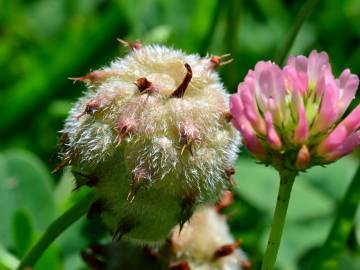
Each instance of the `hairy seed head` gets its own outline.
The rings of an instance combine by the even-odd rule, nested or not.
[[[241,240],[235,240],[230,233],[229,228],[226,222],[226,218],[219,213],[215,207],[205,207],[196,211],[191,218],[189,223],[185,224],[180,234],[179,233],[181,228],[178,226],[173,229],[170,242],[171,248],[171,254],[170,258],[175,262],[180,261],[186,261],[191,269],[219,269],[224,269],[235,270],[248,269],[244,265],[249,263],[246,256],[240,248]]]
[[[61,153],[61,157],[69,159],[65,164],[70,164],[75,175],[90,175],[97,180],[95,187],[103,207],[102,216],[105,222],[114,233],[116,239],[122,236],[143,243],[153,243],[165,239],[172,227],[177,224],[186,222],[198,206],[216,202],[223,190],[229,186],[229,176],[226,172],[233,164],[238,149],[239,137],[229,122],[228,97],[219,79],[218,75],[211,67],[212,63],[209,58],[202,58],[197,55],[187,55],[180,51],[160,46],[132,46],[132,50],[125,58],[116,60],[98,72],[95,80],[91,77],[86,78],[87,92],[73,107],[63,129],[63,134],[67,134],[67,140]]]

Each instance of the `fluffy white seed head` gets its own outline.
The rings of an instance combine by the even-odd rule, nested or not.
[[[247,267],[249,263],[243,251],[239,248],[237,243],[231,234],[228,226],[225,217],[219,214],[214,207],[205,207],[195,212],[188,223],[184,225],[180,234],[180,229],[178,225],[172,232],[171,244],[172,248],[172,261],[187,262],[191,270],[240,270]]]
[[[78,185],[89,182],[89,178],[97,180],[95,184],[103,217],[116,236],[123,236],[144,243],[151,243],[164,239],[172,227],[178,223],[183,223],[191,216],[194,209],[201,204],[214,203],[228,184],[229,180],[226,170],[232,166],[236,157],[239,141],[238,136],[228,120],[228,97],[210,59],[194,55],[187,55],[180,51],[160,46],[145,46],[134,50],[124,58],[115,60],[110,66],[77,79],[86,82],[88,90],[73,107],[62,131],[66,138],[61,156],[72,166],[72,170],[77,179]]]

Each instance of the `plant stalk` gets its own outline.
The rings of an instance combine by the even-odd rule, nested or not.
[[[280,65],[282,65],[290,50],[302,25],[311,13],[315,7],[319,0],[307,0],[304,4],[296,17],[296,18],[292,27],[289,32],[288,36],[286,38],[284,43],[279,49],[276,54],[275,58],[275,62]]]
[[[218,0],[215,7],[212,15],[211,24],[209,27],[205,37],[204,38],[200,47],[200,53],[204,56],[207,52],[211,44],[217,25],[219,21],[220,15],[225,3],[226,2],[222,0]]]
[[[51,224],[42,236],[29,251],[22,260],[20,264],[17,269],[18,270],[30,269],[34,266],[37,261],[50,245],[56,238],[76,221],[82,217],[89,209],[91,205],[95,200],[95,191],[93,190],[83,198],[72,207],[63,214]]]
[[[275,264],[279,248],[283,230],[291,192],[295,178],[296,174],[288,172],[280,172],[280,182],[277,200],[276,206],[271,227],[271,230],[267,246],[263,260],[262,266],[261,270],[270,270],[274,269]]]

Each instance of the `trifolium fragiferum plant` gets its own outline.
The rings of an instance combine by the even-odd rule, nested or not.
[[[121,237],[144,244],[151,244],[164,240],[176,224],[184,225],[198,206],[215,203],[230,184],[239,143],[239,136],[230,123],[231,117],[228,104],[228,96],[215,69],[221,64],[221,57],[203,57],[193,54],[188,55],[179,50],[157,45],[143,46],[139,43],[130,44],[131,52],[123,58],[116,59],[108,66],[76,79],[85,83],[87,90],[70,111],[62,131],[61,150],[62,166],[69,165],[76,179],[76,186],[88,185],[95,188],[98,200],[91,207],[89,215],[99,212],[105,223],[112,232],[115,240]]]

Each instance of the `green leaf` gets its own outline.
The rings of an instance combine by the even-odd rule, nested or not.
[[[279,182],[279,178],[275,169],[258,164],[253,160],[242,158],[240,158],[236,167],[236,173],[237,186],[235,187],[235,191],[257,208],[262,210],[268,213],[268,218],[270,219],[274,210],[275,206]],[[333,206],[332,201],[311,185],[301,177],[297,177],[293,188],[292,195],[290,200],[287,218],[289,220],[302,220],[325,216],[330,214]]]
[[[32,217],[33,226],[35,231],[40,231],[45,229],[55,216],[55,207],[52,188],[52,178],[44,164],[34,155],[29,152],[21,150],[10,150],[0,154],[0,204],[7,207],[0,207],[0,242],[8,246],[13,246],[11,234],[11,223],[14,215],[19,208],[23,209],[29,213]]]
[[[303,222],[286,222],[278,257],[278,264],[282,266],[282,269],[289,269],[291,265],[295,262],[308,250],[313,247],[320,245],[325,239],[330,227],[330,218],[326,218],[313,221]],[[263,234],[264,244],[267,238],[268,233]]]
[[[32,242],[33,234],[33,230],[31,222],[31,217],[27,211],[23,209],[18,209],[13,216],[13,227],[12,225],[13,232],[13,236],[16,250],[19,257],[22,257],[30,246]]]
[[[323,193],[328,197],[332,199],[339,200],[344,193],[355,173],[358,165],[358,161],[350,157],[345,157],[332,164],[323,167],[319,166],[314,167],[309,170],[305,173],[301,174],[301,178],[308,182],[311,185]]]
[[[73,254],[66,256],[64,260],[64,267],[63,269],[82,270],[84,269],[84,262],[80,256],[80,254],[78,253],[73,253]]]
[[[339,270],[358,270],[360,265],[360,256],[359,252],[357,253],[351,254],[350,252],[346,251],[345,251],[342,256],[339,266]]]

